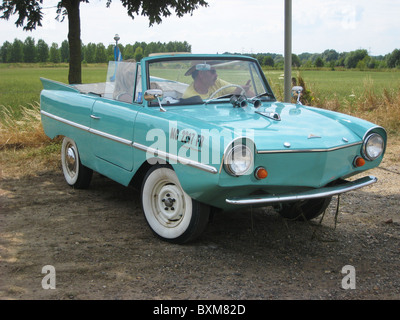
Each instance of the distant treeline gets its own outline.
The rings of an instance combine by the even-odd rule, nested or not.
[[[53,43],[49,46],[45,41],[41,39],[36,42],[33,37],[27,37],[24,42],[16,38],[12,43],[5,41],[0,48],[0,62],[5,63],[16,63],[23,62],[27,63],[44,62],[51,62],[56,63],[65,62],[69,62],[69,45],[67,40],[63,41],[60,47],[57,43]],[[137,42],[134,44],[118,45],[124,60],[133,59],[138,61],[152,53],[165,52],[191,52],[191,45],[186,42],[171,41],[167,43],[155,42],[146,43],[144,42]],[[82,63],[103,63],[114,60],[114,49],[115,45],[111,44],[107,46],[101,43],[89,43],[86,45],[82,44]]]
[[[292,63],[294,67],[313,68],[329,68],[334,69],[338,67],[350,69],[375,69],[400,68],[400,50],[396,49],[391,53],[389,53],[384,56],[370,56],[367,50],[361,49],[354,51],[340,53],[330,48],[322,53],[303,53],[298,55],[292,54]],[[45,41],[41,39],[36,42],[33,37],[27,37],[24,42],[16,38],[12,43],[5,41],[0,48],[0,62],[5,63],[13,63],[24,62],[28,63],[43,62],[51,62],[56,63],[65,62],[69,62],[69,45],[67,40],[63,41],[60,47],[57,43],[53,43],[49,46]],[[165,52],[191,52],[191,45],[186,42],[171,41],[167,43],[155,42],[146,43],[144,42],[136,42],[133,44],[118,44],[124,60],[133,59],[138,61],[152,53]],[[114,43],[107,46],[101,43],[89,43],[86,45],[82,44],[82,63],[103,63],[114,60]],[[280,54],[266,53],[259,53],[257,54],[246,54],[257,59],[262,66],[280,69],[284,67],[284,56]]]
[[[294,67],[313,68],[328,68],[335,69],[336,67],[340,67],[348,69],[358,69],[362,70],[369,69],[375,69],[400,68],[400,50],[396,49],[391,53],[384,56],[370,56],[367,50],[361,49],[354,51],[340,53],[331,49],[330,50],[326,50],[322,53],[303,53],[299,55],[292,54],[292,64]],[[284,64],[284,55],[267,53],[265,54],[249,54],[257,59],[262,66],[277,68],[283,68]]]

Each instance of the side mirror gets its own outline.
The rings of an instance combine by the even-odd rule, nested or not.
[[[292,92],[293,91],[297,93],[300,93],[304,90],[303,87],[299,86],[295,86],[292,88]]]
[[[144,94],[144,99],[149,102],[152,101],[157,100],[159,104],[160,110],[162,112],[166,112],[161,103],[161,99],[163,95],[163,91],[159,89],[148,89],[150,90],[146,90]]]
[[[292,88],[292,92],[293,94],[296,93],[297,95],[297,104],[302,104],[300,100],[301,94],[303,91],[304,90],[303,87],[299,86],[295,86]]]
[[[149,102],[155,100],[159,98],[162,98],[163,94],[162,90],[156,89],[150,89],[146,91],[145,91],[144,95],[144,99]]]

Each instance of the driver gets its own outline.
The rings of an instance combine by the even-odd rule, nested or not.
[[[191,67],[185,74],[186,76],[191,75],[194,81],[192,83],[185,91],[182,98],[189,98],[195,96],[200,96],[203,100],[209,98],[212,93],[213,93],[220,88],[231,84],[221,79],[219,79],[215,68],[208,64],[198,64]],[[220,91],[219,96],[230,94],[239,94],[243,91],[239,88],[230,87]],[[246,93],[249,91],[250,79],[245,86],[242,86]]]

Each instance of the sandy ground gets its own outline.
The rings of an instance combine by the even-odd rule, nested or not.
[[[398,139],[389,144],[386,157],[380,167],[367,173],[377,176],[380,181],[372,186],[340,196],[340,214],[335,222],[337,198],[334,198],[321,224],[317,218],[310,222],[297,222],[284,220],[270,208],[218,214],[199,240],[187,245],[172,245],[158,240],[148,228],[141,210],[139,194],[95,173],[90,190],[74,190],[65,184],[57,159],[45,165],[35,163],[35,156],[25,161],[15,161],[15,152],[0,150],[0,299],[36,299],[152,299],[230,299],[234,300],[295,299],[400,299],[400,144]],[[53,266],[55,273],[55,289],[43,289],[52,283],[47,277],[52,274],[41,271],[46,266]],[[341,272],[346,265],[354,266],[354,272]],[[345,289],[346,284],[355,284],[355,289]],[[353,274],[353,282],[343,280]]]

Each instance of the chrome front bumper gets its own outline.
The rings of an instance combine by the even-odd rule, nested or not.
[[[377,178],[373,176],[367,176],[354,181],[347,181],[341,184],[334,186],[321,188],[310,190],[303,192],[294,194],[268,195],[259,195],[251,196],[244,198],[236,198],[226,199],[227,203],[235,205],[241,205],[264,204],[292,201],[308,200],[308,199],[328,197],[351,191],[370,185],[377,182]]]

